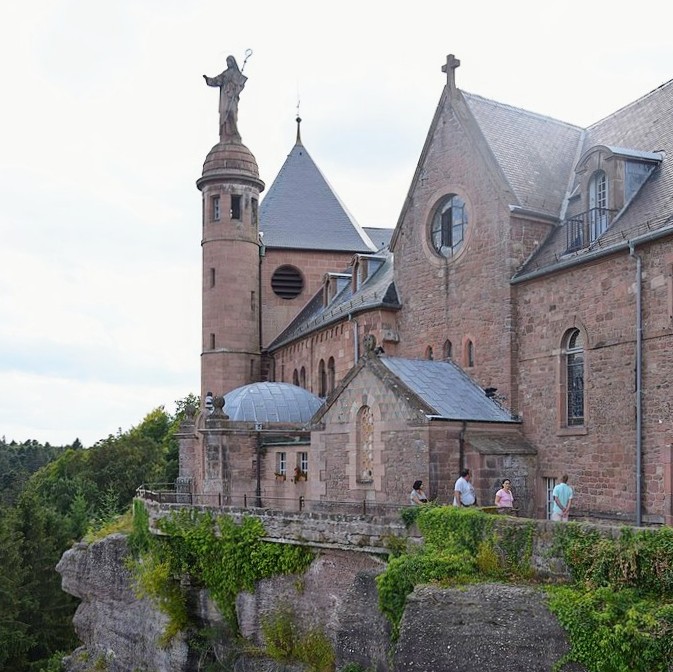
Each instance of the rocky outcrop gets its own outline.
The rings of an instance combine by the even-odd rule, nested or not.
[[[79,598],[81,602],[76,611],[73,622],[76,633],[84,646],[76,650],[66,661],[67,672],[84,672],[90,670],[105,670],[109,672],[161,671],[180,672],[187,669],[189,648],[183,638],[177,637],[164,649],[158,643],[167,623],[167,619],[150,600],[136,598],[131,577],[124,563],[128,550],[125,535],[115,534],[90,545],[79,543],[63,555],[55,570],[61,574],[63,590]]]
[[[453,589],[422,586],[409,596],[397,644],[391,644],[389,623],[379,610],[375,578],[385,567],[380,557],[361,552],[323,550],[306,573],[300,576],[280,576],[258,582],[255,592],[238,595],[237,612],[241,633],[257,653],[244,652],[235,640],[228,637],[220,615],[204,591],[193,591],[193,618],[210,636],[211,654],[227,664],[222,668],[248,672],[270,672],[285,668],[258,654],[264,644],[261,625],[264,618],[282,610],[289,614],[299,630],[319,629],[327,635],[335,649],[337,669],[350,662],[378,672],[470,672],[549,671],[568,648],[562,629],[546,606],[544,593],[531,587],[482,584]],[[123,564],[128,552],[123,535],[114,535],[92,545],[80,544],[65,553],[57,568],[62,576],[64,590],[82,599],[73,622],[84,646],[66,660],[66,671],[75,672],[104,669],[110,672],[190,672],[198,669],[199,651],[191,650],[185,638],[176,637],[165,649],[158,644],[167,621],[149,600],[135,597],[131,577]]]

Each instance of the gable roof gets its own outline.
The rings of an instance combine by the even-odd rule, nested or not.
[[[378,308],[397,310],[401,307],[394,284],[393,267],[393,254],[384,250],[373,257],[384,260],[381,266],[364,281],[359,289],[354,293],[350,280],[346,285],[325,307],[322,288],[313,296],[299,313],[290,323],[272,342],[267,348],[270,352],[292,341],[305,336],[315,330],[323,328],[347,318],[349,314],[355,314]],[[353,269],[347,269],[344,274],[351,275]]]
[[[502,423],[511,426],[519,426],[521,421],[486,395],[483,389],[452,361],[417,360],[378,355],[374,352],[367,352],[347,374],[312,418],[311,425],[316,426],[364,368],[383,381],[390,390],[405,395],[409,403],[415,407],[415,412],[427,420]]]
[[[298,139],[260,205],[259,218],[259,229],[263,234],[265,247],[274,248],[360,252],[372,252],[377,249],[364,231],[348,211],[320,171],[301,142]]]
[[[487,397],[483,389],[452,361],[414,360],[395,357],[381,356],[379,361],[434,412],[429,416],[435,419],[515,423],[520,422],[492,399]]]
[[[555,218],[559,217],[566,195],[568,184],[577,156],[578,147],[582,137],[582,128],[558,120],[462,91],[464,98],[488,144],[518,200],[519,207]]]

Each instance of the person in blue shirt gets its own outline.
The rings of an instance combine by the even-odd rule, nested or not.
[[[573,496],[573,490],[567,483],[568,479],[568,475],[564,474],[561,479],[561,483],[557,484],[554,488],[552,494],[553,503],[551,516],[551,520],[558,521],[563,521],[567,522],[569,518],[569,512]]]

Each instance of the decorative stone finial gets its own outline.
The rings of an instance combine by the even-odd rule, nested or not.
[[[211,417],[216,417],[219,419],[227,419],[230,417],[224,413],[223,409],[225,404],[225,400],[223,396],[214,396],[213,403],[214,409]]]

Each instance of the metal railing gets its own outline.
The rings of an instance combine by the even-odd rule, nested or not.
[[[603,208],[593,208],[585,212],[576,215],[565,220],[563,224],[566,228],[566,252],[572,252],[577,251],[586,247],[596,240],[601,234],[607,230],[613,218],[616,211]]]
[[[166,504],[213,508],[235,507],[240,508],[270,509],[299,512],[356,515],[383,517],[398,517],[401,509],[406,508],[409,504],[377,502],[365,499],[351,500],[320,500],[308,499],[304,496],[294,497],[283,497],[268,495],[264,492],[260,495],[248,493],[234,495],[222,492],[205,493],[201,492],[182,492],[171,483],[159,483],[157,484],[142,484],[136,491],[136,497],[161,504]]]

